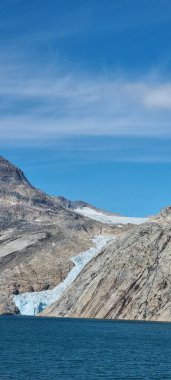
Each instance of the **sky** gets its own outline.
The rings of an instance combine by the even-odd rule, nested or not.
[[[1,0],[0,5],[0,154],[22,168],[33,185],[53,195],[62,195],[70,199],[78,199],[92,203],[98,207],[131,216],[143,216],[155,214],[162,208],[171,204],[171,12],[171,0],[71,0],[31,0],[23,2],[22,0]]]

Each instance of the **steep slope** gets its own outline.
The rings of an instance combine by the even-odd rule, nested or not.
[[[101,233],[113,233],[115,227],[109,226],[87,219],[82,216],[77,214],[65,204],[61,198],[55,198],[47,195],[39,190],[34,188],[28,181],[22,171],[1,156],[0,159],[0,313],[14,313],[19,312],[14,303],[13,296],[18,293],[27,292],[40,291],[53,288],[65,278],[73,266],[69,258],[87,249],[92,245],[91,240],[92,237]]]
[[[171,321],[171,226],[170,221],[171,213],[169,207],[167,211],[163,211],[152,223],[146,223],[140,226],[136,226],[130,231],[125,232],[123,236],[118,238],[107,245],[106,249],[91,261],[84,269],[74,283],[63,295],[59,300],[44,311],[44,315],[52,316],[81,317],[117,319],[135,319]]]

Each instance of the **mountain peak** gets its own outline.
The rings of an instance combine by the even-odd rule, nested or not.
[[[9,184],[16,184],[25,183],[29,184],[29,183],[23,172],[13,164],[8,161],[8,160],[1,156],[0,157],[0,183]]]

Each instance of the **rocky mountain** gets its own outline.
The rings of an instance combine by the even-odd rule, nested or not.
[[[69,258],[92,246],[91,238],[97,234],[112,232],[116,227],[102,224],[75,213],[68,205],[66,200],[56,197],[51,197],[42,192],[31,185],[21,170],[2,157],[0,157],[0,313],[18,313],[19,311],[16,307],[13,298],[15,294],[27,292],[41,291],[47,289],[51,289],[63,280],[74,265]]]
[[[0,156],[0,314],[20,313],[30,315],[36,314],[50,316],[90,318],[161,320],[171,321],[171,281],[170,277],[171,259],[171,207],[166,208],[158,215],[149,219],[129,218],[106,212],[81,201],[72,202],[62,197],[51,197],[32,186],[24,175],[22,171]]]

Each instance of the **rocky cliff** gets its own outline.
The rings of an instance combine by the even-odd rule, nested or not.
[[[107,245],[103,251],[86,266],[70,289],[66,291],[59,301],[51,305],[44,313],[49,316],[82,317],[115,319],[152,320],[171,321],[171,234],[170,213],[168,209],[167,212],[162,212],[153,222],[134,227],[131,231],[128,231]]]

